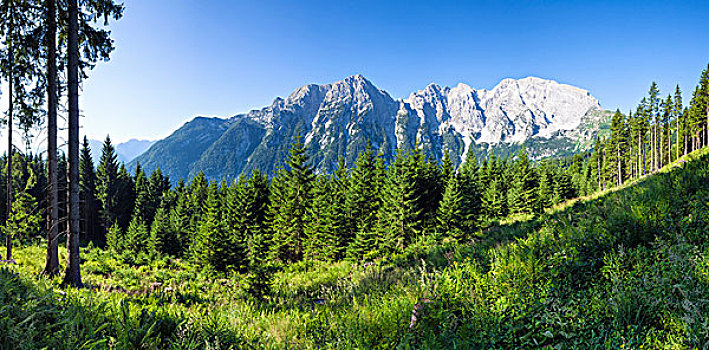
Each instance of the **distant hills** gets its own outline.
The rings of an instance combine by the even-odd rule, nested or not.
[[[398,147],[411,148],[417,145],[428,155],[440,159],[446,149],[455,163],[460,165],[469,149],[481,157],[492,151],[504,156],[526,146],[532,159],[553,156],[569,155],[589,148],[597,134],[607,132],[610,113],[602,109],[597,99],[586,90],[542,78],[506,79],[490,90],[475,89],[463,84],[450,88],[432,84],[404,99],[394,99],[385,91],[379,89],[363,76],[356,75],[331,84],[302,86],[285,98],[276,98],[270,106],[226,119],[198,117],[188,122],[165,139],[159,140],[129,163],[132,168],[138,161],[147,171],[159,167],[173,179],[190,178],[202,171],[211,179],[234,178],[243,172],[258,169],[271,174],[284,161],[295,136],[301,136],[318,171],[333,172],[339,156],[344,156],[349,165],[370,144],[390,160]]]
[[[147,140],[131,139],[123,143],[114,144],[116,151],[118,162],[128,163],[144,152],[155,143],[155,141]],[[102,141],[92,139],[88,142],[91,149],[91,154],[95,165],[97,165],[102,153],[103,141]]]

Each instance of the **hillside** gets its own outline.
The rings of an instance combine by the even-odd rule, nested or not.
[[[294,137],[301,136],[308,149],[308,154],[319,171],[329,173],[335,170],[339,157],[344,157],[350,165],[369,143],[383,154],[387,162],[393,159],[397,148],[412,149],[417,142],[426,154],[441,160],[445,149],[449,151],[454,165],[461,164],[470,148],[482,158],[492,151],[504,154],[513,154],[524,146],[533,159],[552,156],[567,156],[590,148],[590,142],[600,133],[606,135],[610,115],[588,91],[549,80],[532,77],[517,80],[505,79],[491,90],[475,89],[462,83],[452,88],[431,84],[403,99],[395,99],[361,75],[356,75],[331,84],[302,86],[285,98],[276,98],[272,105],[227,119],[196,118],[153,146],[131,163],[131,167],[139,163],[149,172],[159,167],[173,179],[192,178],[202,171],[210,179],[233,179],[243,172],[248,173],[256,169],[272,174],[285,159]]]
[[[552,348],[613,349],[706,348],[709,331],[709,244],[705,235],[709,229],[709,153],[706,148],[679,159],[654,175],[629,182],[622,187],[568,202],[535,218],[525,217],[511,218],[482,231],[465,244],[430,244],[384,260],[362,263],[346,261],[331,264],[304,262],[281,267],[275,275],[272,297],[260,302],[247,297],[248,281],[240,274],[215,275],[181,259],[163,259],[144,266],[127,266],[110,253],[93,247],[82,250],[84,278],[90,289],[61,291],[55,281],[37,278],[45,255],[40,245],[23,246],[17,252],[17,265],[4,265],[0,272],[0,348],[177,348],[182,349],[244,347],[289,348]]]

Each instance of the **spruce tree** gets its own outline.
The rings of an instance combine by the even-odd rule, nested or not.
[[[273,235],[273,247],[275,255],[279,260],[286,262],[293,262],[300,261],[304,254],[305,224],[306,213],[312,204],[312,189],[314,178],[313,169],[306,154],[306,149],[299,137],[295,138],[286,161],[287,169],[278,172],[275,190],[278,196],[272,199],[273,209],[272,229]]]
[[[79,170],[80,174],[80,180],[79,193],[81,201],[81,211],[82,225],[81,236],[83,240],[90,241],[99,246],[105,245],[105,235],[100,224],[99,211],[99,203],[97,199],[97,184],[98,180],[94,169],[94,165],[88,140],[85,136],[80,156]]]
[[[29,172],[29,177],[23,187],[18,185],[19,190],[14,195],[14,199],[12,203],[12,207],[5,227],[5,234],[15,239],[22,240],[33,239],[39,237],[40,232],[41,212],[36,199],[30,193],[37,181],[34,171],[30,167]]]
[[[154,219],[150,228],[150,233],[149,250],[152,256],[177,256],[180,254],[181,248],[175,228],[175,226],[171,221],[170,213],[167,207],[163,205],[161,205],[156,212]]]
[[[536,197],[536,185],[533,170],[530,165],[527,154],[525,150],[519,150],[517,160],[513,163],[511,181],[507,194],[508,208],[511,213],[521,213],[526,214],[531,213],[537,208]]]
[[[537,195],[538,199],[537,204],[537,209],[540,213],[546,208],[552,207],[554,196],[554,178],[550,168],[551,168],[549,161],[544,161],[537,167],[537,171],[539,175],[539,183],[537,189]]]
[[[460,177],[455,174],[451,174],[448,181],[438,213],[438,223],[437,232],[444,237],[452,238],[458,240],[462,240],[466,238],[469,228],[465,226],[467,220],[465,206],[463,191],[463,187],[460,180]]]
[[[478,166],[477,159],[471,147],[466,156],[466,160],[462,166],[458,180],[460,184],[462,195],[463,218],[464,220],[463,227],[466,232],[471,232],[479,227],[482,211],[481,205],[482,185],[481,177],[484,170]]]
[[[683,110],[682,93],[678,84],[676,87],[673,103],[673,107],[672,111],[673,117],[675,121],[675,159],[679,159],[682,152],[683,147],[684,143],[683,126],[684,125]]]
[[[403,150],[399,149],[395,158],[388,171],[385,184],[382,193],[383,202],[380,211],[380,225],[379,229],[381,249],[390,252],[400,252],[421,235],[423,225],[421,211],[418,205],[419,201],[417,190],[417,162],[415,158],[405,155]]]
[[[97,197],[101,203],[101,208],[100,213],[102,221],[102,227],[106,233],[117,221],[117,216],[116,212],[120,195],[125,195],[118,192],[118,171],[119,167],[114,147],[109,136],[107,136],[103,144],[102,153],[97,170]]]
[[[235,256],[236,251],[233,248],[235,242],[234,238],[230,233],[223,219],[223,213],[221,193],[217,185],[214,181],[208,188],[208,195],[204,204],[204,208],[193,245],[193,255],[196,261],[209,266],[213,267],[216,271],[225,272],[229,266],[234,266],[236,261]]]
[[[367,147],[365,151],[356,159],[349,182],[349,189],[346,203],[348,224],[342,244],[348,246],[348,255],[354,258],[360,258],[369,251],[376,248],[376,236],[377,212],[381,204],[380,199],[380,169],[371,147]]]

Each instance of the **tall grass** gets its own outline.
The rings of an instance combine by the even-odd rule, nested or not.
[[[5,349],[142,349],[302,348],[385,349],[399,348],[492,349],[529,348],[568,349],[665,348],[682,349],[709,348],[709,327],[709,155],[704,151],[688,156],[656,174],[612,190],[565,203],[540,216],[514,218],[476,235],[467,245],[443,243],[368,264],[341,262],[332,264],[304,263],[284,267],[276,274],[271,297],[264,301],[250,299],[245,291],[246,279],[238,274],[216,275],[186,261],[168,259],[137,267],[124,264],[105,251],[91,247],[83,248],[83,273],[89,288],[59,290],[58,281],[38,277],[45,256],[39,243],[19,247],[16,254],[18,264],[0,267],[0,348]]]

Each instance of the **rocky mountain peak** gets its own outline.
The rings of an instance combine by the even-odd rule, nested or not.
[[[310,84],[297,89],[284,99],[277,99],[270,106],[233,117],[223,127],[188,123],[174,134],[185,140],[187,134],[209,132],[211,136],[193,135],[194,139],[207,140],[200,144],[203,150],[189,149],[194,155],[188,169],[166,169],[167,164],[184,164],[151,153],[151,149],[166,151],[164,142],[174,137],[160,141],[138,159],[147,169],[160,165],[172,178],[191,177],[201,170],[211,177],[218,176],[236,177],[241,172],[256,169],[272,173],[278,163],[282,163],[294,136],[303,136],[314,164],[320,171],[332,171],[341,155],[351,164],[368,143],[381,151],[387,160],[392,158],[397,148],[420,147],[427,155],[440,158],[446,149],[456,164],[460,164],[469,150],[518,147],[513,145],[529,144],[542,139],[554,139],[553,145],[538,151],[532,157],[571,151],[586,144],[587,138],[593,137],[604,116],[597,100],[586,90],[542,78],[504,79],[491,90],[475,89],[462,82],[451,88],[432,83],[402,99],[394,99],[359,73],[334,83],[322,85]],[[582,133],[572,131],[582,129],[584,121],[593,120],[593,127],[584,127]]]

